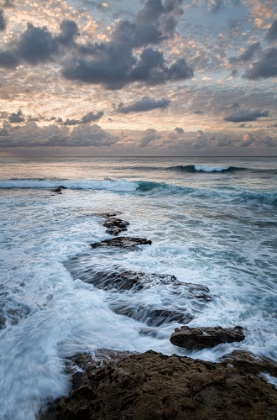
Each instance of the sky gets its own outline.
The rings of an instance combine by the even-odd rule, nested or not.
[[[0,156],[229,156],[277,156],[277,0],[106,0],[102,2],[90,0],[0,0]]]

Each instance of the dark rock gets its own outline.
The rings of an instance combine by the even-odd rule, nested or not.
[[[142,290],[142,289],[154,286],[160,283],[173,284],[176,280],[176,276],[166,275],[148,274],[131,270],[125,270],[121,267],[116,266],[110,268],[110,271],[94,271],[94,267],[91,270],[87,269],[82,272],[80,270],[76,270],[76,276],[75,271],[71,265],[69,268],[73,276],[86,282],[92,284],[96,287],[107,291],[115,289],[119,291],[133,290],[135,292]]]
[[[170,340],[172,344],[177,346],[182,347],[189,349],[201,349],[206,348],[213,347],[219,344],[224,343],[238,342],[242,341],[245,337],[243,328],[239,326],[232,328],[212,327],[190,328],[186,326],[182,326],[180,329],[176,328],[174,333],[171,335]]]
[[[53,192],[57,193],[62,194],[62,190],[65,189],[67,189],[67,187],[63,186],[59,186],[57,187],[53,189],[52,188],[52,192]]]
[[[213,419],[240,420],[244,419],[259,420],[276,420],[277,404],[277,393],[273,386],[265,382],[256,372],[267,372],[277,377],[277,366],[274,362],[259,360],[249,354],[250,363],[242,361],[232,367],[228,360],[218,363],[214,363],[191,359],[187,357],[167,356],[150,351],[143,354],[136,354],[114,363],[108,364],[99,370],[86,372],[88,379],[76,390],[72,391],[68,397],[63,397],[56,402],[52,412],[52,417],[41,416],[40,420],[52,419],[61,420],[86,420],[90,419],[99,420],[143,420],[202,420]],[[251,376],[248,372],[252,365],[252,371]]]
[[[104,226],[108,228],[106,232],[113,235],[117,235],[122,232],[125,231],[127,231],[127,227],[129,224],[128,222],[118,218],[113,217],[109,217],[104,223],[103,226]]]
[[[116,314],[123,315],[127,316],[138,321],[143,322],[147,325],[156,327],[160,326],[165,323],[177,322],[180,323],[188,323],[194,318],[191,314],[184,310],[183,311],[175,310],[171,310],[163,308],[154,308],[150,306],[139,304],[141,305],[134,306],[129,305],[128,299],[126,302],[112,302],[110,305],[112,309]]]
[[[153,243],[151,242],[153,241],[142,238],[128,237],[116,237],[118,238],[109,239],[91,244],[91,246],[93,249],[101,247],[107,247],[107,246],[123,248],[129,250],[135,250],[139,249],[137,245],[149,245]]]

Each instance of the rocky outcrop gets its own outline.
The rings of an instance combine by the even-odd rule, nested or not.
[[[139,250],[138,245],[151,245],[152,241],[144,238],[130,237],[116,237],[118,238],[109,239],[98,242],[91,244],[91,246],[93,249],[101,247],[106,247],[108,246],[113,247],[117,247],[122,248],[126,250]]]
[[[106,231],[108,234],[115,235],[115,236],[124,231],[127,231],[127,227],[129,224],[130,223],[119,218],[111,217],[110,217],[104,222],[103,226],[104,226],[108,228]]]
[[[277,404],[277,390],[261,378],[260,372],[264,372],[277,377],[277,364],[267,359],[258,359],[249,353],[239,352],[230,356],[219,363],[213,363],[176,356],[167,356],[149,351],[143,354],[135,354],[116,362],[110,362],[97,369],[91,365],[87,367],[85,376],[78,389],[73,390],[68,397],[64,397],[57,401],[51,411],[40,417],[40,420],[101,420],[105,419],[112,420],[130,419],[135,420],[204,420],[213,419],[240,420],[244,419],[259,420],[276,420]]]
[[[176,328],[174,333],[171,335],[170,340],[172,344],[177,346],[182,347],[189,349],[195,349],[199,350],[205,348],[210,348],[222,343],[227,343],[238,342],[242,341],[245,337],[243,328],[239,326],[232,328],[212,327],[190,328],[186,326],[182,326],[180,329]]]

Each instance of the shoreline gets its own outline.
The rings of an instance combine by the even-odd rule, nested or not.
[[[89,354],[78,355],[70,359],[75,366],[75,372],[72,376],[72,390],[68,396],[62,397],[49,406],[44,408],[45,412],[40,414],[38,420],[76,420],[101,419],[118,420],[122,419],[147,420],[153,419],[158,420],[184,419],[191,420],[222,419],[277,420],[277,389],[267,380],[277,377],[277,363],[270,359],[257,357],[250,353],[242,351],[236,351],[222,358],[219,363],[214,363],[177,355],[167,356],[150,350],[145,353],[128,354],[121,352],[103,350],[99,354],[103,361],[90,358]]]

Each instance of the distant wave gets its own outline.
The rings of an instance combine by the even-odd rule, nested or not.
[[[139,188],[139,184],[135,182],[129,182],[123,179],[117,180],[105,180],[101,181],[89,180],[73,180],[33,179],[13,179],[9,180],[0,180],[0,189],[53,189],[62,186],[68,189],[77,190],[103,190],[119,192],[130,192],[134,191]]]
[[[214,166],[194,165],[188,165],[184,166],[180,165],[179,166],[175,166],[167,168],[170,170],[175,170],[175,171],[192,173],[201,172],[211,173],[220,172],[231,172],[247,170],[247,168],[238,167],[232,166]]]

